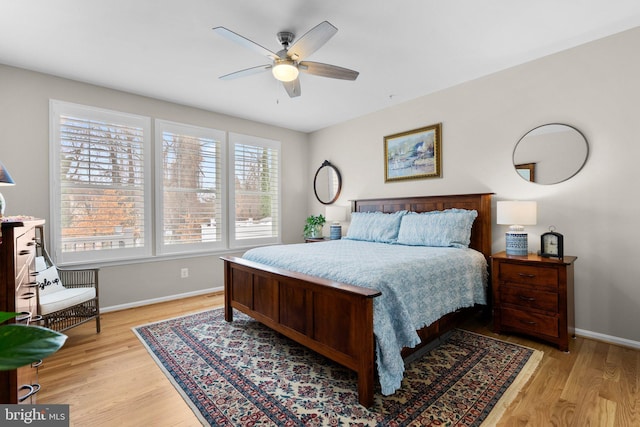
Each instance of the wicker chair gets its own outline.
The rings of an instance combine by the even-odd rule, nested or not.
[[[63,331],[95,319],[96,323],[96,331],[100,333],[100,317],[98,283],[98,275],[99,269],[95,268],[87,269],[69,269],[59,268],[53,263],[44,246],[44,242],[41,237],[37,247],[36,270],[37,294],[38,314],[41,318],[42,326],[58,331]],[[41,229],[39,236],[43,236]],[[55,288],[52,292],[50,288]]]

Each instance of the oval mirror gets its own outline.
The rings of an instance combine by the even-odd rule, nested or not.
[[[341,176],[337,168],[330,163],[329,161],[325,160],[315,174],[314,183],[314,190],[316,197],[321,204],[331,204],[335,202],[339,196],[341,189]]]
[[[528,181],[546,185],[559,183],[567,180],[576,175],[582,168],[586,162],[588,155],[588,144],[586,139],[580,131],[570,125],[553,123],[540,126],[531,130],[522,137],[516,145],[513,154],[513,164],[518,174],[524,179]]]

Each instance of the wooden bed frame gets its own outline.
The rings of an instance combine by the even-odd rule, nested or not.
[[[225,321],[233,321],[233,309],[237,309],[299,343],[356,372],[358,377],[359,403],[366,407],[373,405],[375,378],[375,356],[373,324],[373,299],[382,294],[375,290],[337,282],[269,266],[236,257],[222,257],[224,263],[225,289]],[[388,213],[404,210],[423,212],[453,208],[477,210],[478,214],[472,229],[470,246],[484,254],[488,262],[491,254],[491,193],[477,194],[373,199],[352,201],[352,211],[361,212],[379,211]],[[418,331],[424,345],[455,327],[461,314],[457,312],[445,316],[427,327]],[[402,352],[404,357],[416,349],[406,349]]]

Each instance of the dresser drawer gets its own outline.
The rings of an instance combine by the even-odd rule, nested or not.
[[[15,306],[17,311],[23,313],[27,313],[35,314],[37,310],[37,302],[36,289],[34,288],[32,289],[25,289],[25,291],[18,295],[16,299]]]
[[[533,289],[531,287],[513,286],[515,285],[504,284],[500,293],[500,303],[512,305],[528,309],[532,309],[541,310],[549,313],[558,314],[558,296],[557,292],[549,292]]]
[[[499,272],[499,280],[505,282],[510,282],[538,286],[545,286],[557,288],[558,284],[558,270],[553,267],[547,267],[515,264],[509,263],[500,263]]]
[[[25,230],[21,228],[16,229],[25,231],[17,237],[15,243],[15,248],[16,252],[15,256],[16,280],[19,285],[22,277],[24,277],[25,273],[28,275],[28,271],[34,262],[36,249],[35,234],[35,230],[32,228]]]
[[[17,397],[18,403],[29,404],[37,404],[36,394],[40,391],[40,386],[37,382],[37,367],[33,367],[33,363],[17,369],[18,396]]]
[[[501,317],[503,326],[527,333],[534,333],[546,335],[552,337],[559,337],[559,329],[557,317],[508,308],[501,308]]]

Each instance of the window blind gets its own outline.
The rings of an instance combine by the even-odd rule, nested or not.
[[[144,246],[145,237],[144,226],[144,128],[85,117],[62,114],[59,118],[60,219],[61,225],[61,252],[107,250]]]
[[[158,210],[162,225],[160,252],[172,252],[198,249],[198,243],[214,246],[223,242],[224,218],[222,206],[224,199],[222,193],[224,175],[222,171],[222,157],[225,132],[158,120],[156,122],[157,136],[161,137],[162,156],[161,161],[162,178],[156,182],[162,188],[161,197],[161,206]]]
[[[51,221],[52,251],[58,263],[84,262],[108,259],[124,259],[134,256],[143,256],[149,252],[149,229],[150,225],[148,205],[148,156],[149,120],[143,117],[53,100],[49,103],[51,107]]]
[[[233,150],[234,208],[234,242],[240,245],[263,241],[271,242],[279,240],[280,215],[279,208],[280,204],[279,195],[280,148],[277,142],[260,138],[230,134]]]

